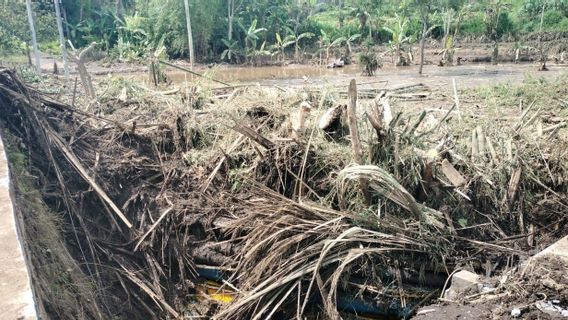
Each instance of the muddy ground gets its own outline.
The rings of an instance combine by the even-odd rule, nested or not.
[[[514,43],[502,43],[500,49],[500,65],[493,65],[483,60],[489,57],[492,49],[489,43],[465,43],[457,47],[455,56],[464,59],[463,65],[441,67],[437,65],[441,59],[440,44],[432,39],[428,44],[425,53],[425,69],[422,76],[418,76],[418,47],[413,45],[411,52],[415,58],[412,64],[406,67],[394,67],[392,63],[392,55],[387,47],[379,46],[374,49],[382,58],[382,66],[373,77],[362,76],[362,68],[355,59],[354,63],[343,68],[330,69],[325,66],[335,58],[331,57],[329,62],[321,61],[316,57],[299,64],[291,61],[271,66],[256,67],[235,65],[229,65],[225,63],[197,64],[194,71],[216,79],[234,84],[247,84],[260,82],[264,85],[292,86],[297,87],[308,85],[334,85],[343,84],[346,77],[355,78],[360,82],[386,81],[381,83],[383,87],[400,86],[419,81],[434,87],[444,87],[451,83],[450,78],[455,77],[461,87],[472,87],[500,82],[519,83],[527,75],[537,75],[549,78],[554,77],[567,68],[568,61],[560,61],[561,52],[568,50],[561,42],[555,41],[547,43],[550,72],[539,72],[538,53],[535,48],[536,44],[522,51],[523,62],[514,65]],[[91,74],[100,79],[113,75],[128,76],[148,82],[147,67],[144,63],[112,61],[103,60],[87,62],[87,68]],[[171,82],[175,84],[187,81],[194,81],[199,78],[167,66],[166,71]],[[59,73],[63,73],[62,62],[54,56],[45,56],[41,68],[48,73],[53,71],[54,61],[58,64]],[[180,60],[174,63],[183,67],[190,67],[186,61]],[[76,76],[75,68],[71,67],[72,74]]]
[[[568,261],[555,258],[547,258],[537,261],[527,262],[516,270],[508,275],[514,281],[501,280],[505,277],[485,279],[485,282],[502,281],[507,285],[498,292],[486,295],[482,295],[473,300],[454,303],[443,302],[421,308],[413,319],[422,320],[454,319],[467,320],[477,320],[488,319],[492,320],[533,319],[565,319],[568,315],[564,314],[549,307],[550,303],[565,308],[568,304],[568,278],[565,274],[568,270]],[[514,310],[518,310],[519,314],[513,317]]]

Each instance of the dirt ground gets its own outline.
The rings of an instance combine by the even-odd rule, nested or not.
[[[488,281],[500,281],[501,285],[497,287],[497,292],[477,297],[473,300],[454,303],[442,303],[421,308],[413,319],[424,320],[451,319],[468,319],[473,320],[490,319],[494,320],[501,319],[561,319],[567,317],[545,305],[554,305],[565,310],[568,305],[568,278],[566,274],[568,267],[568,262],[557,258],[546,258],[531,260],[521,265],[515,272],[497,279],[493,279]],[[512,317],[513,310],[518,310],[520,314]]]
[[[491,45],[483,43],[467,43],[460,45],[455,54],[466,59],[463,65],[440,67],[437,63],[440,59],[439,45],[435,40],[427,45],[424,71],[422,75],[418,74],[418,64],[417,47],[412,48],[416,59],[409,67],[394,67],[387,47],[377,46],[376,51],[383,56],[382,66],[373,77],[362,76],[362,66],[355,63],[342,68],[330,69],[314,60],[310,63],[298,64],[288,62],[283,65],[256,67],[224,64],[196,64],[194,71],[216,79],[234,84],[246,84],[262,82],[262,84],[289,87],[299,87],[309,85],[344,85],[347,79],[355,78],[358,83],[374,82],[373,88],[387,87],[388,88],[421,82],[432,88],[451,87],[451,78],[455,78],[459,88],[469,88],[487,84],[506,83],[520,83],[526,75],[548,78],[552,78],[567,70],[568,64],[553,61],[559,46],[555,41],[548,45],[557,49],[551,49],[549,55],[548,72],[538,72],[539,63],[535,62],[511,63],[513,43],[503,43],[500,48],[502,63],[494,65],[484,62],[471,62],[483,57],[488,57],[491,51]],[[110,75],[131,77],[147,82],[147,66],[143,64],[114,61],[110,62],[102,60],[87,63],[88,70],[95,78],[104,79]],[[191,82],[202,79],[167,66],[166,72],[170,81],[175,85],[187,81]],[[55,57],[46,55],[42,60],[42,69],[47,73],[53,72],[54,61],[58,63],[60,75],[63,73],[62,62]],[[189,66],[186,60],[179,60],[174,63],[185,68]],[[76,76],[75,66],[71,66],[72,77]],[[527,60],[535,60],[533,51]]]

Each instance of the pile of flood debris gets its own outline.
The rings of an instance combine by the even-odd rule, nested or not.
[[[490,276],[508,272],[536,250],[567,234],[568,178],[566,119],[560,106],[545,106],[536,100],[497,119],[492,113],[465,109],[456,92],[449,105],[432,109],[397,110],[397,97],[424,99],[426,87],[402,88],[358,96],[354,81],[345,96],[335,88],[305,89],[268,88],[259,86],[218,89],[193,87],[161,94],[154,92],[134,95],[136,85],[126,83],[113,94],[81,108],[58,102],[21,82],[13,70],[0,69],[0,119],[4,130],[15,137],[19,149],[28,157],[30,171],[45,203],[58,212],[65,212],[64,235],[84,274],[92,280],[98,312],[86,308],[80,317],[97,319],[123,315],[140,318],[179,318],[200,316],[220,319],[315,318],[348,318],[352,315],[410,317],[422,306],[439,298],[452,272],[465,268]],[[57,302],[40,300],[48,306]]]

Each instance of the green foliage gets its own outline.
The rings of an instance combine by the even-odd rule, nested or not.
[[[484,18],[484,13],[480,12],[476,12],[463,22],[461,26],[460,31],[462,34],[478,36],[483,35],[487,29],[486,24]]]
[[[60,45],[59,41],[54,39],[55,40],[41,42],[39,45],[39,51],[47,53],[53,55],[59,55],[61,51],[60,50]]]
[[[544,12],[543,21],[543,31],[564,31],[568,30],[568,15],[567,15],[561,11],[555,10],[548,10]],[[539,15],[533,19],[529,22],[522,25],[522,31],[529,32],[535,32],[540,30],[540,15]]]
[[[221,60],[240,63],[247,56],[271,53],[282,58],[293,49],[296,53],[303,48],[327,50],[334,40],[360,34],[352,43],[359,43],[366,38],[367,45],[391,42],[399,42],[406,37],[410,40],[418,37],[422,31],[422,18],[426,12],[429,26],[436,26],[430,36],[441,38],[444,34],[442,15],[451,11],[454,17],[460,16],[460,21],[450,20],[450,29],[457,28],[460,36],[487,36],[497,38],[520,31],[527,32],[540,30],[540,12],[545,8],[543,31],[565,31],[568,26],[568,0],[526,0],[522,1],[488,0],[474,2],[465,0],[409,0],[397,1],[375,0],[344,0],[342,6],[330,1],[246,0],[236,0],[232,24],[232,36],[228,36],[229,22],[227,11],[228,0],[189,0],[196,57],[200,61]],[[62,0],[65,36],[78,48],[96,41],[101,49],[116,57],[127,60],[143,57],[146,47],[152,46],[162,39],[168,56],[174,58],[188,57],[188,44],[183,0]],[[2,1],[0,6],[0,50],[5,53],[24,53],[30,37],[24,1]],[[34,1],[34,12],[41,49],[54,54],[58,50],[54,45],[57,34],[52,1]],[[405,37],[393,33],[393,20],[405,19]],[[283,47],[285,37],[298,38],[295,42]]]
[[[523,11],[530,16],[535,17],[539,16],[542,11],[543,6],[547,10],[559,13],[560,15],[565,17],[568,16],[568,0],[523,0]]]
[[[369,51],[365,52],[364,52],[359,55],[359,62],[363,67],[363,73],[368,76],[373,76],[376,70],[381,66],[378,58],[377,55]]]
[[[31,44],[31,35],[27,18],[27,14],[25,2],[15,1],[11,1],[8,3],[0,3],[0,55],[6,55],[26,52],[26,44]],[[32,7],[34,12],[34,16],[37,38],[39,42],[49,42],[57,39],[57,30],[55,24],[55,16],[51,5],[46,5],[41,3],[33,2]]]
[[[238,63],[242,54],[237,41],[233,40],[230,41],[226,39],[222,39],[223,44],[227,47],[226,48],[222,53],[221,56],[221,60],[225,60],[229,62],[236,62]]]

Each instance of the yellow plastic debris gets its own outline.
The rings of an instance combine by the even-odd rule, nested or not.
[[[232,302],[235,298],[235,293],[231,290],[225,288],[221,288],[221,284],[214,281],[208,280],[208,281],[197,286],[197,290],[199,294],[199,298],[203,300],[212,300],[219,303],[228,303]]]

